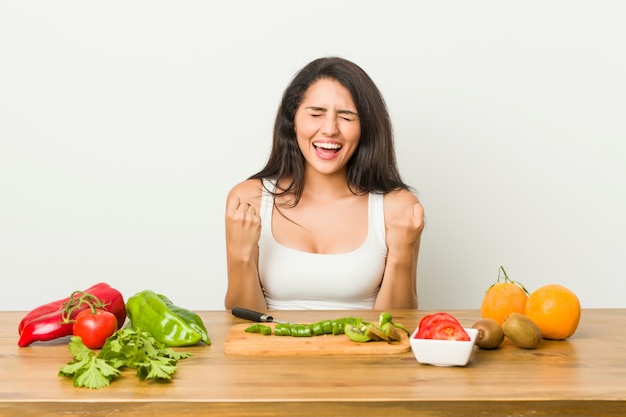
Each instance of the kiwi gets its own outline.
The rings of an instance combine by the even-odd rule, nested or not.
[[[482,318],[472,325],[473,328],[478,330],[478,332],[475,343],[479,348],[486,349],[494,349],[498,348],[504,339],[505,336],[501,326],[497,321],[489,318]]]
[[[380,328],[372,324],[367,327],[366,336],[370,338],[373,341],[385,341],[389,342],[400,341],[401,339],[400,333],[396,329],[396,328],[389,323],[385,323],[382,328]]]
[[[518,347],[526,349],[533,349],[537,347],[542,340],[542,333],[538,326],[530,319],[519,313],[511,313],[503,320],[502,328],[504,335],[514,343]]]
[[[366,322],[368,323],[346,323],[344,328],[344,332],[350,340],[357,342],[367,342],[373,339],[368,335],[368,330],[372,323]]]
[[[389,338],[382,330],[377,327],[373,326],[369,326],[366,334],[371,340],[375,341],[379,341],[384,340],[388,342]]]

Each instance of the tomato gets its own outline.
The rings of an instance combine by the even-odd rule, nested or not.
[[[431,314],[422,318],[419,324],[419,329],[416,338],[446,340],[455,340],[466,341],[470,340],[469,336],[460,323],[455,317],[448,313],[442,312]]]
[[[73,328],[73,334],[80,337],[84,345],[92,349],[98,349],[103,346],[107,338],[113,334],[118,328],[118,324],[116,316],[111,312],[101,309],[95,309],[95,313],[89,308],[82,311],[76,316]]]
[[[422,318],[418,326],[419,328],[416,338],[432,338],[432,330],[437,323],[444,320],[453,322],[461,326],[457,319],[449,313],[443,312],[431,314]]]
[[[432,339],[441,340],[448,340],[467,341],[471,340],[469,336],[462,326],[456,322],[448,320],[441,320],[435,324],[432,330]]]

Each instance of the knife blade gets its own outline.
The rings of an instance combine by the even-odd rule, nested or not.
[[[239,307],[234,307],[232,310],[232,314],[237,317],[257,322],[287,323],[287,322],[275,319],[273,316],[269,315],[263,313],[248,309]]]

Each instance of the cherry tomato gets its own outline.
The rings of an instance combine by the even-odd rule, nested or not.
[[[118,324],[116,316],[111,312],[101,309],[96,309],[95,313],[89,308],[80,312],[76,317],[73,327],[73,334],[80,337],[84,345],[92,349],[98,349],[103,346],[107,338],[113,334],[118,328]]]

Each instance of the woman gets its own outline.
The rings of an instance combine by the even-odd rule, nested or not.
[[[391,122],[382,96],[370,77],[358,66],[342,58],[319,58],[305,66],[295,77],[285,91],[275,121],[272,150],[265,167],[259,172],[233,187],[227,198],[225,219],[228,279],[225,307],[231,309],[236,306],[259,310],[274,309],[384,309],[417,308],[416,273],[421,233],[424,226],[424,211],[416,196],[401,179],[396,163]]]

